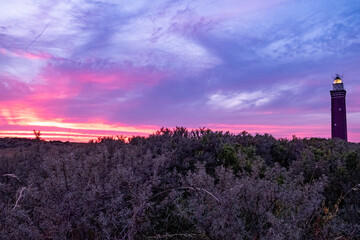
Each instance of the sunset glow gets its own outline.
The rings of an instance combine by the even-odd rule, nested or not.
[[[35,1],[15,0],[2,3],[0,17],[0,137],[19,137],[34,138],[33,130],[39,130],[45,140],[53,140],[85,142],[100,136],[148,136],[163,127],[172,128],[182,126],[192,129],[203,127],[218,131],[260,133],[268,133],[277,138],[308,137],[330,138],[330,91],[336,73],[340,74],[347,93],[348,141],[360,142],[360,67],[360,2],[355,0],[343,1],[292,1],[288,0],[220,1],[160,1],[87,1],[83,0],[57,1]]]

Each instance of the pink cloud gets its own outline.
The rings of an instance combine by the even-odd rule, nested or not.
[[[156,72],[137,70],[139,71],[129,70],[124,70],[112,69],[108,71],[86,70],[79,70],[64,72],[65,77],[73,79],[78,82],[82,84],[87,83],[92,83],[97,85],[102,88],[107,89],[130,89],[137,85],[141,84],[148,85],[154,85],[158,83],[164,77],[164,73],[154,73]]]
[[[124,89],[132,89],[141,86],[152,86],[157,84],[168,75],[166,72],[147,70],[149,69],[141,68],[118,66],[111,66],[111,65],[99,68],[95,65],[98,63],[91,63],[64,62],[64,63],[55,65],[51,63],[43,69],[38,78],[50,88],[56,88],[57,92],[61,88],[74,87],[82,89],[87,84],[92,84],[96,86],[95,91],[101,89],[105,90]]]
[[[10,56],[23,58],[33,60],[48,60],[52,58],[54,57],[50,54],[45,52],[32,52],[21,50],[10,51],[6,49],[2,48],[0,48],[0,53],[6,55]]]
[[[107,97],[117,91],[137,91],[142,88],[149,87],[160,83],[166,75],[162,72],[145,69],[110,67],[106,70],[93,68],[89,64],[77,66],[73,64],[59,64],[55,61],[48,64],[31,83],[25,83],[17,80],[3,77],[0,87],[1,92],[6,93],[9,88],[10,95],[5,97],[0,103],[0,123],[8,128],[0,130],[0,137],[9,136],[21,136],[28,137],[32,135],[32,129],[42,130],[47,139],[67,139],[69,128],[73,133],[71,141],[87,141],[97,136],[136,135],[147,135],[156,131],[160,127],[137,125],[131,126],[123,123],[105,119],[103,112],[110,110],[96,97],[103,96]],[[91,111],[93,104],[102,104],[102,110],[95,115]],[[86,113],[86,118],[79,114],[78,109]]]
[[[1,91],[0,100],[3,101],[7,101],[24,97],[31,93],[31,91],[28,84],[25,83],[13,77],[6,75],[0,75],[0,93]]]
[[[34,59],[47,60],[52,58],[52,56],[50,54],[46,53],[34,53],[26,52],[22,52],[20,55],[28,59]]]

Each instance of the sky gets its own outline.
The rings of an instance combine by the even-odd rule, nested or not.
[[[240,1],[230,0],[93,0],[0,0],[0,137],[34,137],[32,130],[39,130],[45,140],[55,140],[85,142],[100,136],[148,136],[163,127],[172,128],[180,126],[190,129],[204,127],[219,131],[229,131],[236,134],[245,131],[254,134],[268,133],[277,138],[308,137],[330,138],[330,92],[335,74],[341,74],[346,91],[348,135],[349,141],[360,143],[360,0],[244,0]]]

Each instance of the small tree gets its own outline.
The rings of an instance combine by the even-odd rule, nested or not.
[[[36,140],[43,140],[41,139],[41,135],[40,131],[33,130],[35,137]]]

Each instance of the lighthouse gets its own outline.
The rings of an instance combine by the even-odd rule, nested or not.
[[[330,91],[331,99],[331,134],[332,138],[339,138],[344,140],[347,141],[347,132],[346,109],[346,104],[345,100],[346,94],[342,80],[338,74],[337,74],[333,82],[333,90]]]

